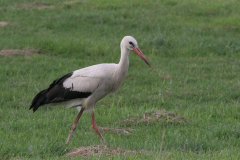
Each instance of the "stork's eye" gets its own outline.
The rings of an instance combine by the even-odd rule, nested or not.
[[[131,44],[134,48],[134,45],[130,40],[129,44]]]

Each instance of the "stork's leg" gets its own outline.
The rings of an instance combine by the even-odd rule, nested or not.
[[[94,113],[92,110],[91,114],[92,118],[92,127],[97,133],[102,140],[104,143],[105,141],[105,140],[101,134],[95,121]]]
[[[73,123],[69,136],[67,140],[66,145],[68,143],[73,133],[76,128],[78,122],[84,110],[82,107],[78,115]]]

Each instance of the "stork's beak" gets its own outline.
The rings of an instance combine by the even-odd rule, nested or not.
[[[151,65],[145,56],[141,51],[139,48],[134,48],[133,51],[134,52],[142,59],[151,67]]]

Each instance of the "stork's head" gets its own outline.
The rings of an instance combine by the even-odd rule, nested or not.
[[[151,65],[145,56],[141,51],[138,46],[137,42],[133,37],[129,36],[125,36],[122,40],[120,46],[122,47],[120,48],[125,48],[129,50],[131,50],[135,53],[142,59],[151,67]]]

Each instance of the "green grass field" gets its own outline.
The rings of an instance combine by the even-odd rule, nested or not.
[[[97,1],[77,0],[73,2],[65,0],[20,0],[0,0],[0,22],[9,22],[8,26],[0,27],[0,50],[10,50],[14,49],[23,50],[31,48],[36,49],[41,49],[41,54],[0,56],[0,159],[240,159],[240,73],[240,16],[240,1],[234,0],[199,0],[159,0],[109,1],[111,0]],[[84,113],[80,120],[71,140],[67,146],[65,143],[73,122],[78,113],[76,109],[66,109],[62,107],[42,107],[33,114],[29,109],[32,98],[41,90],[47,88],[52,81],[69,72],[88,66],[100,63],[118,63],[120,56],[120,42],[125,35],[130,35],[137,39],[140,48],[153,66],[148,66],[137,56],[131,51],[129,71],[120,90],[117,94],[108,96],[97,103],[95,114],[97,125],[103,127],[126,128],[136,129],[134,133],[124,134],[112,132],[101,132],[106,140],[105,144],[91,128],[91,117],[89,113]],[[66,155],[75,148],[93,145],[104,145],[134,151],[144,150],[147,152],[123,155],[106,155],[83,157],[70,157]],[[139,116],[157,110],[164,110],[181,115],[190,121],[186,123],[179,123],[164,121],[123,125],[123,121],[129,118]],[[162,143],[162,135],[165,131],[164,141]]]

